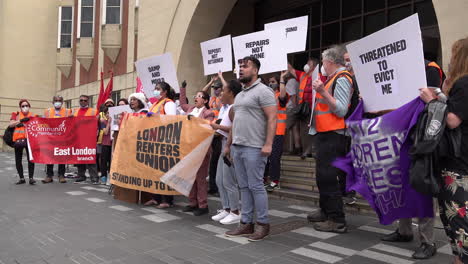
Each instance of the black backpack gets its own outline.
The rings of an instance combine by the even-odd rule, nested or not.
[[[348,119],[355,110],[358,105],[360,101],[360,94],[358,85],[356,80],[355,77],[350,74],[346,72],[342,72],[338,74],[338,75],[334,80],[333,84],[332,85],[332,95],[334,95],[335,86],[338,79],[343,76],[346,76],[350,78],[352,82],[352,87],[353,91],[350,102],[350,106],[347,113],[344,118],[346,119],[344,120]]]
[[[5,131],[3,135],[3,139],[5,143],[6,144],[11,147],[14,147],[13,134],[15,129],[14,127],[10,127],[8,126],[5,130]]]

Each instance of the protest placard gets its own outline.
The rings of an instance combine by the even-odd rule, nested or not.
[[[391,109],[395,109],[405,104],[419,95],[418,89],[422,87],[426,87],[426,81],[424,59],[420,27],[417,13],[411,16],[373,34],[347,45],[348,50],[364,104],[365,111],[370,112]]]
[[[135,64],[138,75],[141,80],[143,86],[143,90],[147,98],[154,98],[153,92],[155,87],[157,83],[164,82],[168,83],[177,92],[179,92],[179,83],[177,77],[175,67],[172,58],[171,53],[167,53],[160,55],[138,60]]]
[[[97,122],[96,117],[92,117],[56,118],[45,118],[33,117],[25,124],[28,137],[28,146],[34,163],[49,164],[96,164],[96,140]]]
[[[148,117],[137,114],[125,114],[122,121],[113,157],[111,168],[111,184],[126,188],[153,193],[172,195],[181,194],[188,196],[195,180],[196,174],[201,165],[210,146],[214,132],[209,125],[209,121],[193,117],[189,120],[186,116],[176,116],[156,115]]]
[[[239,74],[239,61],[248,56],[254,56],[261,62],[261,66],[259,74],[263,74],[267,73],[276,72],[287,69],[287,55],[283,45],[284,34],[281,34],[278,29],[267,30],[248,34],[232,38],[235,58],[236,62],[236,73]]]
[[[203,60],[204,70],[204,75],[216,74],[220,71],[223,72],[232,71],[232,54],[231,35],[227,35],[219,38],[214,39],[200,43]]]
[[[129,105],[124,105],[120,106],[117,106],[108,108],[110,117],[112,122],[111,127],[111,131],[118,131],[119,129],[120,117],[122,113],[131,113],[132,111]]]
[[[307,36],[308,30],[308,24],[309,16],[303,16],[299,17],[265,24],[265,30],[278,29],[280,33],[284,34],[283,45],[287,53],[291,53],[304,51],[306,47]]]

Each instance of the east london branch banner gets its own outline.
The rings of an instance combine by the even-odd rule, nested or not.
[[[419,115],[424,108],[424,103],[418,98],[396,110],[380,117],[372,119],[362,119],[363,108],[361,103],[347,122],[348,130],[352,140],[351,151],[346,157],[335,162],[334,165],[347,173],[347,191],[355,190],[365,198],[378,215],[381,224],[390,224],[394,221],[401,218],[422,217],[433,217],[432,197],[418,193],[409,184],[409,168],[410,164],[409,149],[412,144],[409,134],[411,129],[416,123]]]
[[[214,132],[207,121],[193,117],[189,119],[185,116],[164,116],[156,115],[149,117],[142,115],[126,114],[123,118],[111,166],[111,184],[126,188],[159,194],[172,195],[182,194],[188,196],[195,180],[196,174],[201,165],[210,146]]]
[[[29,146],[34,163],[49,164],[91,164],[96,163],[97,122],[96,117],[77,117],[55,118],[45,118],[33,117],[26,124],[26,128]]]

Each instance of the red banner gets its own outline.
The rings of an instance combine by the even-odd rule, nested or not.
[[[49,164],[91,164],[96,163],[97,122],[96,117],[77,117],[55,118],[45,118],[33,117],[26,124],[26,128],[29,146],[31,151],[34,163]]]

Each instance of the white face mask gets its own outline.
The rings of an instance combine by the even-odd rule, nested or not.
[[[320,71],[322,75],[323,76],[327,77],[328,75],[325,70],[324,66],[322,64]]]
[[[311,67],[307,64],[305,64],[303,68],[304,72],[307,73],[309,72],[310,68]]]
[[[54,107],[58,109],[62,107],[62,103],[60,102],[54,102]]]
[[[25,107],[21,107],[22,112],[24,113],[28,113],[30,108],[31,107],[26,106]]]

